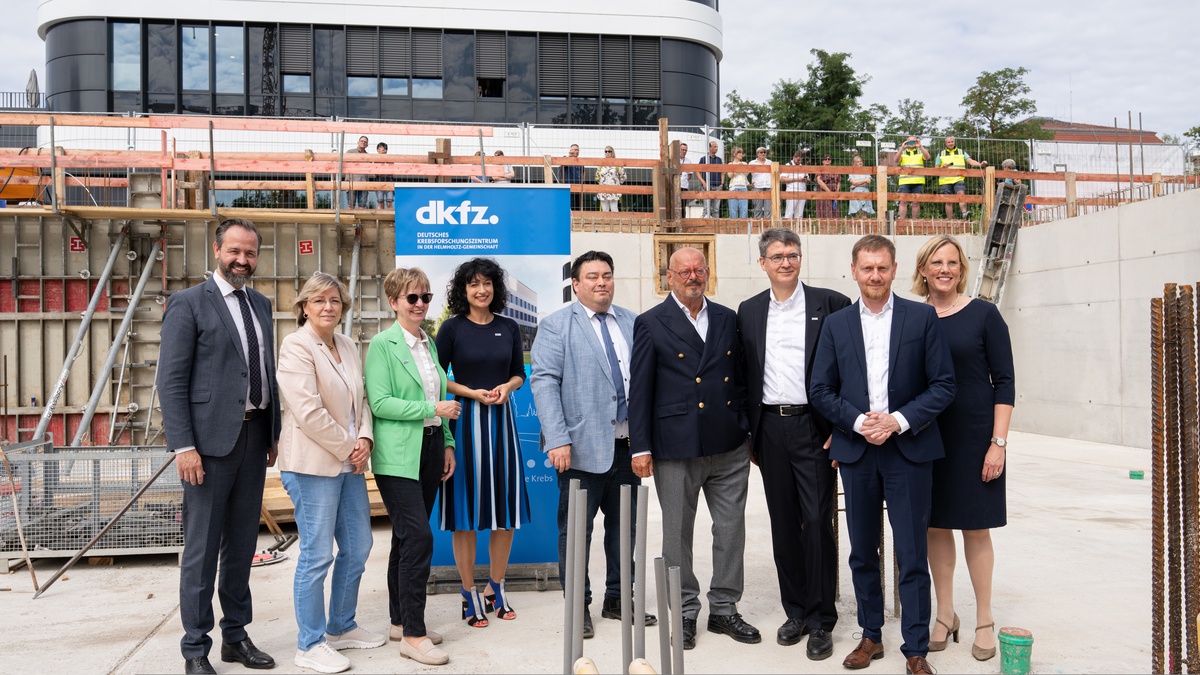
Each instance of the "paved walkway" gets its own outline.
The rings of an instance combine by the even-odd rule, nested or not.
[[[1136,673],[1150,669],[1149,480],[1130,480],[1129,469],[1148,469],[1149,451],[1013,432],[1009,454],[1009,525],[994,533],[997,564],[994,608],[998,626],[1023,626],[1034,633],[1033,670],[1039,673]],[[174,556],[119,557],[114,566],[77,565],[36,601],[26,569],[0,577],[0,619],[0,673],[180,673],[177,573]],[[445,594],[429,598],[428,627],[444,634],[451,664],[444,668],[425,667],[400,657],[395,646],[347,652],[357,673],[455,672],[476,673],[559,673],[562,662],[562,597],[556,592],[525,592],[512,595],[520,618],[512,622],[493,621],[487,629],[469,629],[459,618],[458,596]],[[688,673],[846,673],[839,662],[855,643],[856,623],[843,526],[840,620],[834,632],[835,656],[823,662],[807,661],[803,644],[785,648],[774,643],[775,628],[782,624],[760,478],[753,470],[747,516],[746,588],[740,612],[764,633],[762,645],[744,645],[704,630],[707,613],[702,609],[697,649],[685,653]],[[291,665],[296,643],[291,593],[294,561],[254,569],[255,620],[249,631],[257,644],[277,658],[277,673],[306,672]],[[956,588],[964,640],[929,658],[942,673],[999,673],[999,657],[980,664],[970,656],[973,599],[961,552]],[[361,588],[359,622],[374,630],[386,629],[386,522],[375,524],[376,541]],[[585,642],[585,652],[606,672],[620,672],[619,623],[596,617],[596,638]],[[898,624],[890,615],[884,630],[885,657],[869,666],[872,673],[904,673]],[[702,504],[696,531],[697,573],[702,582],[710,576],[708,518]],[[660,550],[657,501],[651,500],[649,552]],[[34,563],[43,583],[63,562],[57,559]],[[656,627],[647,630],[648,659],[659,664]],[[602,558],[596,541],[591,577],[603,579]],[[258,672],[218,661],[213,662],[220,673]]]

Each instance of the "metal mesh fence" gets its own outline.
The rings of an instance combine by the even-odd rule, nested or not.
[[[12,470],[12,489],[6,470],[1,478],[3,499],[0,503],[0,558],[18,559],[21,550],[16,525],[15,501],[24,535],[31,557],[70,556],[80,549],[105,526],[170,457],[163,446],[130,446],[54,447],[47,442],[5,451]],[[93,555],[115,554],[125,552],[172,552],[182,549],[182,486],[168,469],[97,543],[89,553]]]
[[[158,171],[172,166],[172,158],[207,157],[209,152],[280,158],[307,157],[339,170],[308,173],[269,172],[247,165],[245,170],[224,170],[212,175],[215,201],[221,207],[332,209],[389,208],[391,184],[430,181],[431,175],[388,172],[390,162],[434,164],[440,138],[449,138],[447,163],[461,164],[480,152],[486,165],[505,167],[510,183],[567,182],[562,166],[555,162],[547,174],[544,157],[567,158],[572,145],[578,145],[583,185],[596,185],[601,164],[587,165],[589,158],[659,161],[661,152],[658,126],[569,126],[534,124],[485,124],[306,118],[277,119],[278,130],[262,129],[264,118],[221,118],[245,121],[246,128],[209,128],[193,116],[156,116],[166,125],[137,128],[67,126],[73,115],[62,114],[52,136],[49,126],[0,125],[0,148],[24,148],[25,154],[50,154],[51,144],[71,153],[140,153],[142,168],[123,167],[116,161],[63,168],[63,205],[88,206],[130,206],[129,171]],[[671,126],[667,136],[688,146],[685,163],[697,162],[708,153],[709,140],[718,141],[718,156],[730,163],[735,146],[744,149],[746,161],[755,159],[755,148],[764,148],[766,160],[787,164],[799,150],[801,163],[816,170],[827,155],[833,167],[847,167],[859,159],[870,178],[868,189],[875,190],[874,166],[894,166],[904,136],[875,133]],[[956,144],[971,159],[998,168],[1010,158],[1018,171],[1093,173],[1129,177],[1131,167],[1135,175],[1183,175],[1188,155],[1181,146],[1053,142],[957,137]],[[3,166],[0,162],[0,193],[21,187],[8,201],[50,202],[48,170]],[[620,194],[620,211],[649,214],[653,209],[654,168],[644,165],[623,167],[624,185],[644,188],[641,194]],[[1030,197],[1063,197],[1062,180],[1033,180]],[[935,168],[946,145],[946,137],[920,138],[930,155],[924,166]],[[371,127],[370,133],[295,130],[305,123]],[[601,211],[596,191],[587,189],[574,203],[576,211]],[[1123,187],[1116,182],[1086,184],[1081,180],[1079,197],[1105,193]],[[983,175],[968,174],[962,182],[966,195],[976,198],[984,194]],[[927,175],[923,193],[936,195],[958,181]],[[207,170],[177,171],[176,188],[208,179]],[[948,204],[920,203],[920,218],[943,218]],[[162,199],[164,207],[197,206],[174,193]],[[443,182],[466,183],[474,180],[465,168],[461,173],[441,177]],[[831,217],[849,216],[849,202],[840,199]],[[850,178],[843,172],[834,191],[850,191]],[[816,216],[817,201],[810,200],[800,217]],[[981,204],[969,205],[975,220],[983,216]],[[359,155],[359,135],[366,135],[365,158]],[[895,191],[898,176],[889,176],[888,192]],[[718,217],[729,217],[728,205],[724,203]]]

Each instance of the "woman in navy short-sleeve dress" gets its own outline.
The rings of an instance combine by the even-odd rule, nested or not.
[[[455,429],[457,471],[440,487],[440,529],[453,531],[453,552],[462,583],[463,617],[471,627],[486,627],[488,611],[506,620],[517,618],[505,590],[504,580],[515,528],[530,521],[529,508],[520,447],[510,395],[524,384],[524,348],[517,322],[500,314],[508,304],[504,270],[493,260],[477,257],[457,267],[447,290],[451,315],[438,329],[436,341],[440,363],[453,377],[447,389],[462,401],[463,409]],[[490,579],[482,598],[475,586],[476,535],[479,530],[489,530]]]
[[[1009,424],[1015,401],[1014,370],[1009,331],[995,304],[964,295],[968,270],[967,259],[958,241],[947,235],[936,235],[919,251],[912,292],[924,295],[937,312],[952,353],[956,379],[956,399],[937,419],[945,450],[945,458],[934,461],[932,504],[928,537],[928,556],[937,603],[935,626],[931,627],[929,651],[943,651],[951,639],[957,643],[960,623],[954,608],[953,581],[956,556],[954,530],[962,530],[964,553],[976,600],[976,625],[971,654],[979,661],[990,659],[997,653],[991,604],[994,557],[990,529],[1006,525],[1005,454]]]

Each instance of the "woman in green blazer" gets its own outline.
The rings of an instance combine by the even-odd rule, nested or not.
[[[446,400],[447,373],[440,367],[435,345],[420,328],[432,297],[429,280],[419,268],[399,269],[391,271],[384,280],[384,291],[397,317],[396,324],[371,339],[364,370],[367,397],[372,410],[375,445],[371,455],[373,475],[393,526],[388,572],[389,606],[392,639],[400,642],[400,655],[428,665],[448,664],[449,656],[434,644],[441,642],[441,637],[425,629],[426,586],[433,552],[433,539],[429,519],[440,482],[452,476],[454,469],[454,439],[448,420],[459,418],[460,402]]]

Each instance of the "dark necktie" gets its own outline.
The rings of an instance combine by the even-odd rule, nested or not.
[[[262,386],[258,339],[251,311],[244,290],[238,289],[233,292],[238,300],[245,330],[247,346],[247,363],[249,371],[250,401],[255,408],[260,407],[262,402]]]
[[[617,400],[617,422],[623,422],[628,419],[628,411],[623,376],[606,320],[608,313],[595,313],[599,320],[606,353],[609,362],[612,380],[616,390]]]

